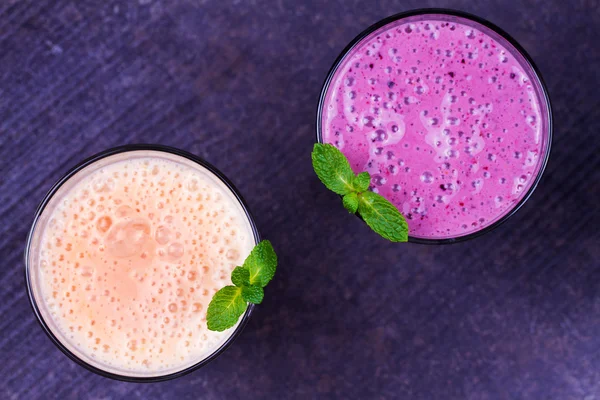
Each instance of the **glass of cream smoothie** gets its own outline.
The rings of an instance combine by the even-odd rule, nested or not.
[[[26,248],[26,277],[30,300],[36,315],[48,336],[67,356],[92,371],[111,378],[132,381],[160,381],[180,376],[204,365],[221,353],[241,331],[253,309],[252,303],[235,327],[222,332],[208,331],[206,323],[206,310],[214,292],[230,283],[231,271],[243,262],[259,239],[257,228],[242,198],[231,182],[210,164],[188,153],[167,147],[151,145],[132,145],[109,150],[88,159],[73,169],[52,188],[38,208]]]
[[[317,141],[334,144],[345,154],[355,172],[368,171],[371,175],[371,189],[387,198],[404,214],[409,226],[409,241],[423,243],[449,243],[475,237],[491,230],[515,213],[531,195],[542,175],[549,156],[552,132],[551,107],[546,89],[538,71],[524,49],[505,32],[485,20],[460,12],[436,9],[426,9],[399,14],[385,19],[368,28],[350,43],[335,62],[326,79],[319,101],[317,120]]]

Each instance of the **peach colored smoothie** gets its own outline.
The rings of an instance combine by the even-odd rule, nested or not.
[[[230,283],[230,272],[244,260],[255,244],[252,228],[237,198],[218,178],[205,168],[180,156],[156,151],[132,151],[109,156],[81,170],[62,187],[47,206],[34,235],[31,254],[34,295],[44,318],[53,332],[68,349],[89,364],[106,371],[129,376],[158,376],[178,371],[197,363],[213,353],[231,334],[235,328],[222,332],[207,331],[206,310],[213,294],[220,288]]]
[[[371,188],[393,202],[406,217],[412,237],[431,239],[455,238],[482,230],[511,211],[530,190],[544,166],[549,140],[549,114],[540,81],[523,55],[501,36],[482,25],[458,16],[421,15],[389,23],[362,39],[340,62],[332,76],[322,105],[321,124],[323,141],[337,146],[348,158],[355,171],[367,171],[372,175]]]

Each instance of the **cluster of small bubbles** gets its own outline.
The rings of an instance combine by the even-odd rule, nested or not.
[[[384,130],[380,129],[378,129],[371,134],[371,140],[374,142],[382,142],[387,140],[388,139],[388,135]]]
[[[451,192],[453,192],[456,188],[456,186],[452,183],[448,183],[444,185],[446,186],[445,187],[446,191]]]
[[[93,190],[98,193],[107,193],[113,190],[115,185],[115,183],[113,179],[109,178],[107,179],[99,178],[95,180],[94,181],[92,185]]]
[[[418,99],[412,96],[406,96],[408,97],[404,97],[404,103],[405,105],[409,105],[414,104],[418,102]]]
[[[362,120],[363,125],[367,126],[368,127],[373,127],[373,123],[374,117],[370,116],[364,116]]]
[[[458,158],[459,154],[458,150],[452,149],[448,149],[446,152],[446,156],[449,158]]]
[[[431,184],[434,180],[434,177],[432,173],[427,171],[426,171],[421,174],[420,178],[423,183]]]
[[[453,126],[457,126],[460,125],[460,120],[458,117],[450,116],[449,118],[448,116],[446,123]]]
[[[381,186],[385,184],[387,180],[383,177],[380,175],[374,175],[371,180],[372,185]]]

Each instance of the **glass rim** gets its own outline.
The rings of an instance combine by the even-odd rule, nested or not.
[[[203,359],[181,370],[163,375],[151,376],[131,376],[113,373],[92,365],[77,356],[66,347],[52,331],[42,316],[33,292],[32,287],[29,258],[31,243],[39,219],[49,202],[60,188],[64,184],[84,168],[104,158],[123,153],[137,151],[154,151],[168,153],[188,159],[206,169],[222,182],[232,193],[242,208],[251,227],[255,242],[260,243],[260,235],[254,219],[244,199],[234,185],[226,176],[210,163],[199,157],[186,151],[171,147],[157,144],[130,144],[104,150],[82,161],[72,168],[55,183],[46,194],[36,210],[33,222],[28,234],[24,253],[25,259],[25,280],[29,301],[38,322],[46,334],[57,347],[70,359],[86,369],[104,377],[122,381],[141,383],[166,381],[186,375],[208,364],[225,351],[240,334],[247,323],[256,305],[249,304],[233,333],[215,350]]]
[[[378,21],[368,27],[351,40],[338,56],[327,74],[320,93],[316,118],[316,137],[317,143],[324,143],[322,135],[321,118],[329,87],[337,70],[350,52],[372,33],[389,24],[409,17],[427,15],[440,15],[463,18],[482,25],[498,35],[509,43],[522,57],[532,72],[532,78],[536,79],[541,90],[541,103],[545,102],[547,111],[547,131],[543,133],[547,139],[543,157],[535,179],[530,186],[528,190],[514,206],[506,213],[489,225],[479,230],[463,235],[445,238],[431,238],[408,236],[408,242],[420,244],[451,244],[473,239],[493,230],[505,222],[523,206],[531,196],[539,183],[547,166],[551,151],[553,135],[553,118],[551,102],[549,97],[548,90],[539,70],[531,57],[521,45],[505,31],[491,22],[478,16],[466,12],[444,8],[421,8],[395,14]]]

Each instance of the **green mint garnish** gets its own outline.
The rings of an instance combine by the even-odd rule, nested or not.
[[[247,307],[247,303],[261,304],[264,296],[263,288],[274,276],[277,264],[277,257],[271,244],[267,239],[257,244],[241,266],[236,267],[232,272],[231,279],[234,286],[226,286],[215,293],[208,307],[207,314],[207,325],[209,330],[218,331],[223,331],[234,326]]]
[[[314,170],[323,184],[332,191],[340,195],[344,195],[355,191],[356,177],[353,172],[347,159],[338,149],[331,145],[320,145],[315,145],[311,156]]]
[[[332,145],[316,143],[311,156],[314,170],[321,181],[327,188],[342,196],[343,205],[351,213],[358,213],[362,218],[376,233],[393,242],[406,242],[408,238],[408,225],[404,217],[397,208],[382,196],[368,190],[370,183],[370,176],[368,172],[362,172],[356,176],[353,172],[347,159],[339,149]]]
[[[271,243],[267,240],[265,240],[256,245],[244,262],[243,267],[249,269],[249,281],[250,285],[256,285],[264,288],[274,276],[277,263],[277,257]]]
[[[237,266],[232,272],[231,278],[232,282],[235,286],[241,287],[250,285],[249,280],[249,276],[250,276],[248,268],[241,267]]]
[[[358,195],[358,212],[363,219],[372,229],[383,237],[393,242],[406,242],[408,239],[408,226],[405,219],[398,209],[382,196],[370,191],[366,191]]]
[[[370,175],[369,173],[365,171],[358,174],[355,179],[355,185],[357,192],[362,192],[367,191],[370,185]]]
[[[359,206],[359,201],[358,196],[356,192],[352,192],[347,194],[343,196],[343,203],[344,207],[349,211],[347,212],[354,214],[356,213]]]
[[[247,307],[247,303],[242,299],[242,288],[234,286],[226,286],[215,293],[209,305],[207,312],[207,324],[209,330],[218,331],[223,331],[233,326],[238,321],[239,317],[243,314]]]
[[[262,302],[264,295],[263,287],[252,285],[242,287],[242,298],[246,301],[250,303],[259,304]]]

